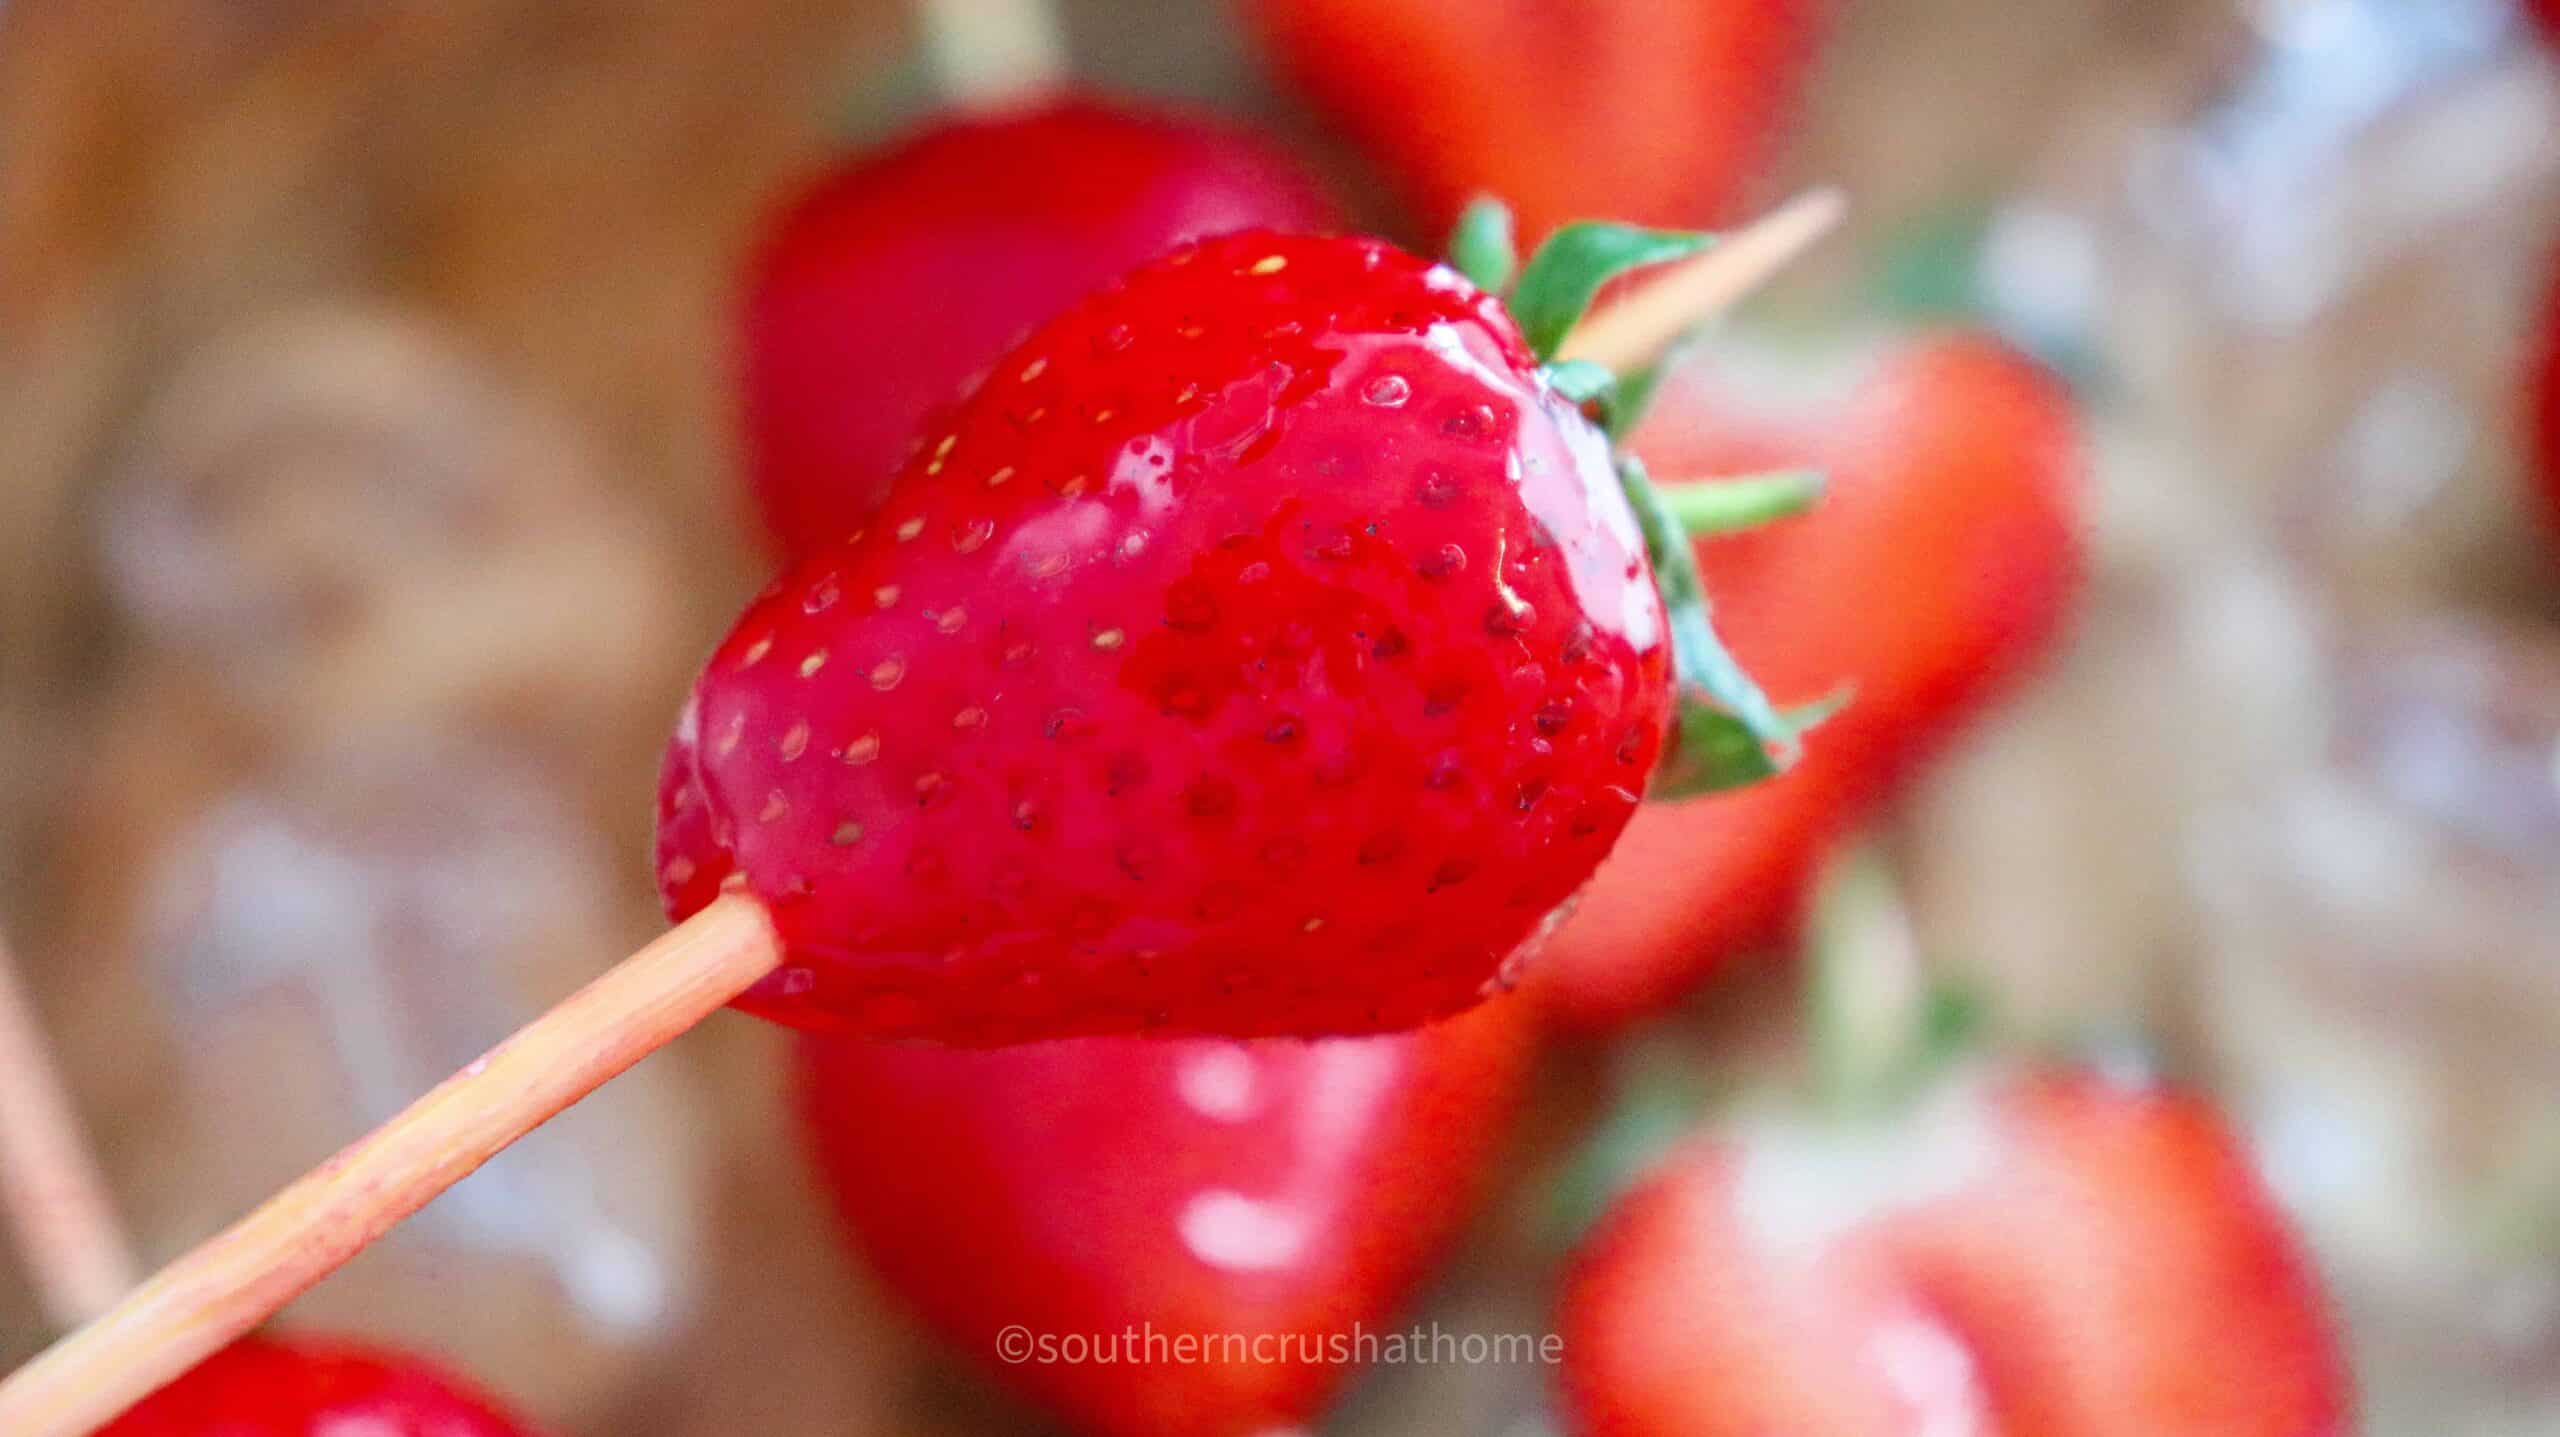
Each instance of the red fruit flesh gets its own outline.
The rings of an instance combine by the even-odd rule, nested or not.
[[[1504,980],[1504,963],[1585,880],[1633,812],[1663,740],[1670,698],[1662,609],[1603,437],[1542,383],[1509,317],[1456,275],[1376,241],[1242,234],[1184,250],[1062,315],[1019,347],[906,470],[867,533],[807,559],[750,607],[697,682],[663,779],[659,871],[671,914],[689,916],[733,877],[772,907],[789,959],[741,1005],[800,1027],[982,1044],[1114,1032],[1310,1035],[1394,1030],[1467,1007]]]
[[[754,493],[770,533],[792,555],[837,542],[862,524],[933,419],[1028,328],[1184,240],[1251,227],[1311,232],[1336,228],[1339,217],[1316,185],[1284,155],[1228,128],[1192,118],[1075,98],[1008,115],[942,122],[887,151],[826,173],[774,221],[750,275],[744,348],[745,436]]]
[[[944,1336],[1021,1392],[1088,1432],[1252,1435],[1306,1424],[1354,1369],[1324,1346],[1330,1336],[1391,1323],[1463,1222],[1518,1104],[1527,1054],[1516,1002],[1502,1002],[1415,1033],[1321,1042],[1087,1039],[972,1053],[912,1044],[810,1039],[803,1049],[809,1133],[850,1235],[876,1272]],[[1164,1346],[1112,1348],[1116,1362],[1065,1345],[1131,1332],[1162,1334]],[[1005,1327],[1054,1341],[1046,1356],[998,1347]],[[1214,1341],[1186,1358],[1168,1344],[1185,1337]]]
[[[2011,1079],[1942,1095],[1906,1130],[1771,1130],[1685,1148],[1606,1216],[1576,1261],[1562,1299],[1563,1390],[1576,1432],[1621,1437],[1787,1434],[1818,1437],[2032,1434],[2036,1437],[2324,1437],[2347,1430],[2349,1391],[2315,1281],[2240,1150],[2208,1109],[2188,1099],[2080,1075]]]
[[[98,1437],[522,1437],[531,1430],[501,1414],[485,1396],[414,1358],[342,1343],[288,1342],[252,1337],[225,1348],[100,1430]]]
[[[1662,227],[1690,227],[1732,219],[1769,154],[1814,43],[1821,7],[1812,0],[1402,0],[1256,0],[1247,13],[1290,78],[1387,170],[1433,233],[1444,233],[1467,201],[1487,192],[1513,205],[1524,237],[1539,237],[1567,220],[1607,218]]]
[[[1719,630],[1743,665],[1782,703],[1810,701],[1847,684],[1852,701],[1818,730],[1791,771],[1742,791],[1643,810],[1532,974],[1539,993],[1565,1026],[1603,1030],[1662,1008],[1729,959],[1788,940],[1816,865],[1832,843],[1871,815],[1927,756],[2052,643],[2080,574],[2081,444],[2070,398],[2043,369],[1989,339],[1955,336],[1910,345],[1877,366],[1841,410],[1814,423],[1770,422],[1700,369],[1672,376],[1636,445],[1660,481],[1815,464],[1829,472],[1829,491],[1811,512],[1750,533],[1700,543],[1697,551]]]

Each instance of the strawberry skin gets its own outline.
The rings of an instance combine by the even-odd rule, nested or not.
[[[1433,233],[1444,233],[1465,203],[1479,194],[1496,194],[1514,206],[1523,235],[1538,236],[1567,221],[1604,216],[1664,227],[1730,220],[1768,156],[1815,43],[1823,6],[1810,0],[1264,0],[1246,8],[1266,47],[1299,88],[1377,159]]]
[[[1945,1433],[2088,1437],[2330,1437],[2348,1430],[2350,1393],[2315,1280],[2242,1153],[2209,1109],[2190,1099],[2086,1074],[2055,1073],[1958,1083],[1898,1128],[1768,1129],[1682,1148],[1605,1217],[1576,1259],[1562,1298],[1563,1389],[1575,1432],[1613,1436],[1917,1437]]]
[[[1697,545],[1718,628],[1741,662],[1782,702],[1806,702],[1847,685],[1852,700],[1822,726],[1794,769],[1748,789],[1643,811],[1532,974],[1552,1014],[1567,1027],[1603,1031],[1660,1009],[1725,961],[1788,940],[1816,866],[1832,843],[1871,814],[1974,713],[2053,644],[2081,574],[2081,443],[2074,408],[2058,380],[1990,338],[1955,334],[1909,342],[1876,364],[1838,412],[1801,422],[1766,418],[1703,370],[1668,378],[1636,445],[1658,477],[1705,476],[1811,464],[1827,470],[1830,488],[1812,511],[1761,530]]]
[[[826,172],[772,222],[749,276],[743,349],[744,431],[753,492],[769,533],[792,555],[842,540],[873,510],[931,420],[1031,326],[1186,239],[1247,228],[1318,232],[1338,227],[1334,207],[1287,155],[1204,119],[1077,98],[1016,112],[941,122],[884,152]]]
[[[671,915],[687,917],[733,879],[771,906],[789,956],[741,1005],[801,1027],[978,1044],[1134,1031],[1252,1036],[1384,1032],[1465,1008],[1507,980],[1506,963],[1581,885],[1631,816],[1663,742],[1672,694],[1662,604],[1602,435],[1540,379],[1509,316],[1453,272],[1369,239],[1318,239],[1253,232],[1186,247],[1061,315],[1014,349],[901,474],[875,520],[845,544],[811,554],[751,606],[710,661],[688,705],[662,781],[659,874]]]
[[[1084,1039],[983,1051],[821,1038],[803,1039],[804,1108],[810,1140],[849,1234],[874,1271],[943,1337],[1080,1431],[1123,1437],[1245,1437],[1308,1425],[1354,1368],[1321,1348],[1327,1336],[1388,1326],[1463,1224],[1519,1103],[1528,1053],[1521,1003],[1502,1000],[1415,1033],[1314,1041]],[[1038,1335],[1117,1335],[1133,1329],[1267,1343],[1188,1362],[1136,1349],[1114,1361],[1027,1361],[998,1347],[1000,1331],[1016,1325]]]
[[[287,1342],[252,1336],[220,1351],[101,1430],[96,1437],[387,1437],[524,1437],[531,1430],[500,1414],[488,1398],[413,1358],[343,1343]]]

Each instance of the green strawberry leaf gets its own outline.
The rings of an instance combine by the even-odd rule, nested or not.
[[[1829,714],[1826,708],[1806,719],[1782,715],[1726,649],[1712,627],[1708,603],[1689,538],[1633,455],[1618,456],[1620,480],[1639,523],[1669,620],[1675,671],[1681,690],[1680,738],[1655,776],[1654,795],[1669,798],[1739,786],[1778,773],[1794,761],[1801,729]]]
[[[1827,473],[1817,469],[1797,469],[1669,484],[1657,487],[1664,505],[1692,539],[1746,531],[1808,510],[1820,499],[1827,486]]]
[[[1648,797],[1659,800],[1673,800],[1742,787],[1779,774],[1785,766],[1767,743],[1736,715],[1685,691],[1678,706],[1676,746],[1657,769]],[[1821,701],[1780,712],[1789,745],[1844,707],[1849,697],[1845,690]]]
[[[1616,376],[1604,366],[1588,361],[1564,359],[1544,366],[1543,371],[1551,388],[1558,394],[1577,405],[1599,400],[1605,405],[1617,383]]]
[[[1613,223],[1585,222],[1560,227],[1535,253],[1520,274],[1508,304],[1533,352],[1542,360],[1551,358],[1607,282],[1633,270],[1687,257],[1711,246],[1716,237],[1706,233],[1651,230]]]
[[[1449,263],[1483,291],[1499,295],[1510,285],[1518,266],[1514,221],[1509,207],[1496,197],[1484,196],[1471,201],[1457,220],[1446,249]]]
[[[1619,376],[1611,389],[1600,398],[1600,412],[1604,430],[1615,440],[1632,435],[1649,406],[1665,370],[1662,364],[1658,363],[1633,373]]]

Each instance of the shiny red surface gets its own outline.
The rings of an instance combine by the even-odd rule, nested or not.
[[[1374,241],[1253,235],[1203,243],[1084,303],[1025,341],[903,474],[877,519],[854,541],[812,555],[749,608],[709,663],[684,714],[662,786],[660,878],[675,917],[695,911],[733,874],[772,905],[790,956],[742,1006],[808,1028],[981,1043],[1142,1030],[1243,1036],[1387,1031],[1467,1007],[1505,979],[1504,964],[1589,875],[1634,810],[1663,738],[1669,698],[1661,605],[1601,435],[1535,376],[1509,317],[1453,273]]]
[[[2083,455],[2077,415],[2066,389],[2043,369],[1989,338],[1952,335],[1908,343],[1863,369],[1850,393],[1813,399],[1794,415],[1770,395],[1707,366],[1670,379],[1636,444],[1659,481],[1812,465],[1827,470],[1831,487],[1813,511],[1752,533],[1702,542],[1697,550],[1718,629],[1742,663],[1781,704],[1806,703],[1849,686],[1850,704],[1808,737],[1802,762],[1782,776],[1742,791],[1644,809],[1532,973],[1552,1012],[1571,1027],[1608,1028],[1660,1009],[1723,963],[1789,939],[1815,867],[1832,842],[1871,816],[1927,757],[2052,646],[2076,592],[2082,563]]]
[[[1357,1368],[1325,1359],[1328,1336],[1391,1326],[1466,1218],[1517,1107],[1528,1053],[1517,1001],[1505,1000],[1412,1034],[1316,1041],[1085,1039],[975,1053],[922,1045],[812,1038],[802,1048],[808,1133],[853,1242],[879,1276],[945,1337],[1021,1393],[1091,1433],[1246,1437],[1309,1421]],[[1069,1336],[1118,1338],[1135,1327],[1140,1344],[1113,1348],[1124,1360],[1070,1362]],[[1181,1361],[1171,1341],[1185,1334],[1212,1340]],[[1007,1327],[1051,1347],[1000,1348]]]
[[[1563,1384],[1573,1432],[1618,1437],[1940,1437],[2158,1437],[2330,1437],[2348,1430],[2350,1391],[2313,1276],[2244,1157],[2209,1108],[2183,1097],[2070,1074],[1998,1080],[1930,1119],[1920,1144],[1887,1131],[1757,1132],[1685,1148],[1606,1217],[1578,1257],[1562,1298]]]
[[[773,220],[749,279],[743,340],[744,433],[751,483],[769,533],[791,553],[841,540],[873,509],[932,418],[1031,326],[1184,240],[1251,227],[1318,232],[1339,226],[1333,205],[1289,157],[1219,122],[1078,97],[1001,115],[939,121],[891,148],[824,173]]]
[[[1604,218],[1672,228],[1732,220],[1776,148],[1828,7],[1819,0],[1255,0],[1244,8],[1274,59],[1300,90],[1387,170],[1434,237],[1444,234],[1463,204],[1482,192],[1501,196],[1516,208],[1524,235],[1534,237],[1565,221]]]
[[[97,1437],[529,1437],[531,1430],[500,1414],[487,1397],[414,1358],[348,1344],[251,1337],[222,1350],[103,1429]]]

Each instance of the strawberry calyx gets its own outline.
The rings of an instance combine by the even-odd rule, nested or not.
[[[1693,539],[1741,532],[1806,511],[1819,501],[1827,486],[1828,474],[1819,469],[1790,469],[1678,484],[1661,492],[1663,501],[1684,532]]]
[[[1732,532],[1803,510],[1822,492],[1819,474],[1790,473],[1695,487],[1707,492],[1666,501],[1631,451],[1614,455],[1618,476],[1639,524],[1669,621],[1679,691],[1674,740],[1653,775],[1648,798],[1673,799],[1741,787],[1784,771],[1800,751],[1800,735],[1841,706],[1845,693],[1793,711],[1779,711],[1717,636],[1691,542],[1695,534]],[[1591,412],[1615,444],[1632,431],[1654,386],[1654,370],[1624,376],[1589,360],[1557,358],[1564,341],[1608,284],[1633,271],[1690,257],[1713,246],[1715,235],[1602,222],[1580,222],[1558,228],[1525,263],[1517,264],[1511,214],[1497,199],[1481,198],[1464,210],[1448,244],[1449,262],[1479,287],[1502,298],[1540,364],[1540,375],[1553,391]]]

